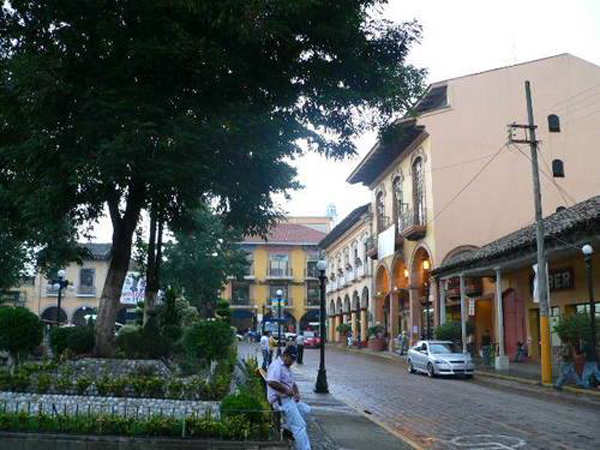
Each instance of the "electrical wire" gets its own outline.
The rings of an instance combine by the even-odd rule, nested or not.
[[[582,95],[598,87],[600,87],[600,83],[598,83],[577,93],[570,96],[562,99],[556,102],[550,106],[545,108],[539,112],[547,112],[552,109],[553,109],[558,105],[573,99]],[[597,94],[592,94],[595,95]]]
[[[461,166],[467,164],[483,160],[490,157],[491,155],[492,157],[494,153],[490,153],[480,157],[455,163],[449,165],[437,167],[431,169],[432,172],[442,170],[448,169]]]

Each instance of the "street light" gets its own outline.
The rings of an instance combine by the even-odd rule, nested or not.
[[[422,303],[425,309],[426,315],[426,334],[425,336],[427,340],[431,340],[431,330],[430,326],[431,322],[430,317],[430,310],[429,299],[430,289],[429,282],[425,281],[424,284],[424,300]]]
[[[69,284],[69,281],[65,279],[66,275],[66,271],[62,269],[57,272],[57,277],[51,280],[54,289],[58,290],[57,308],[56,317],[56,325],[58,326],[60,322],[60,316],[62,296],[62,289],[66,288]]]
[[[283,292],[280,288],[276,292],[277,297],[278,319],[278,339],[277,352],[277,356],[281,356],[281,304]]]
[[[320,293],[320,353],[320,359],[318,373],[315,388],[315,393],[329,393],[325,365],[325,318],[326,312],[325,305],[326,285],[325,285],[327,278],[326,276],[327,262],[322,259],[317,262],[317,270],[319,271]]]
[[[593,287],[592,266],[592,260],[593,248],[590,244],[586,244],[581,248],[583,253],[587,271],[587,278],[589,294],[590,323],[591,335],[591,352],[595,362],[596,360],[596,335],[595,312],[595,308]]]

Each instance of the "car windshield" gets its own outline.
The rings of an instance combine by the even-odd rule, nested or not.
[[[430,352],[433,354],[457,353],[462,353],[462,349],[458,346],[454,344],[450,343],[429,343]]]

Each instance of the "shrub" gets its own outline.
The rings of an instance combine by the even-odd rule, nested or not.
[[[43,394],[48,392],[52,384],[52,376],[46,373],[40,373],[37,378],[37,390],[38,392]]]
[[[265,419],[265,415],[263,411],[263,404],[253,395],[247,391],[242,391],[240,392],[226,396],[221,402],[220,412],[223,418],[230,418],[240,416],[245,418],[252,423],[262,423]]]
[[[53,327],[50,331],[49,337],[50,341],[50,346],[52,350],[54,357],[57,358],[65,351],[68,345],[67,342],[68,337],[75,331],[76,327]]]
[[[64,375],[60,377],[55,381],[55,388],[61,393],[67,393],[71,390],[72,386],[72,382],[70,376],[66,375]]]
[[[373,337],[371,338],[379,337],[377,336],[384,333],[384,329],[383,326],[379,325],[375,325],[368,328],[368,336],[369,338]]]
[[[8,370],[2,369],[0,371],[0,391],[7,391],[11,389],[12,389],[12,376]]]
[[[194,324],[185,331],[184,338],[184,348],[190,355],[208,360],[220,360],[228,356],[230,347],[234,341],[234,334],[228,323],[218,321],[201,321]]]
[[[97,379],[95,383],[98,395],[103,396],[107,396],[112,386],[112,383],[109,377],[105,376],[100,377],[102,378]]]
[[[125,354],[127,358],[134,358],[138,353],[141,346],[141,327],[136,326],[132,325],[127,325],[120,329],[118,334],[116,338],[116,342],[117,348]]]
[[[124,397],[125,395],[126,389],[128,385],[128,379],[123,377],[118,377],[120,378],[115,378],[110,385],[110,392],[116,397]]]
[[[231,317],[231,311],[229,302],[226,300],[219,300],[216,307],[215,312],[215,316],[222,321],[230,325]]]
[[[170,355],[172,348],[173,342],[169,337],[165,336],[157,326],[155,317],[151,316],[144,327],[128,326],[123,327],[118,334],[116,342],[118,349],[124,353],[126,357],[131,359],[148,358],[152,359],[166,357]]]
[[[337,331],[340,333],[345,334],[349,333],[352,329],[352,327],[348,324],[342,323],[336,327],[336,331]]]
[[[164,382],[162,378],[158,377],[147,377],[145,385],[145,392],[147,397],[154,398],[159,398],[163,396],[164,390]]]
[[[181,380],[177,379],[173,379],[167,383],[166,389],[168,397],[172,399],[179,399],[182,397],[184,389],[184,384]]]
[[[20,357],[32,351],[41,344],[43,336],[43,325],[38,316],[26,308],[22,307],[2,307],[0,310],[0,350],[4,350],[10,353],[17,363]]]
[[[91,379],[85,376],[80,376],[76,381],[75,386],[77,394],[82,395],[84,395],[92,383]]]
[[[434,329],[434,335],[437,340],[451,341],[455,343],[460,345],[462,342],[462,330],[461,323],[457,321],[451,321],[439,326]],[[472,325],[467,321],[466,328],[467,336],[472,334],[474,330]]]
[[[74,331],[67,336],[67,348],[77,355],[92,353],[95,343],[95,337],[94,328],[90,326],[85,326],[83,327],[74,327]]]
[[[157,370],[155,366],[151,365],[140,365],[138,366],[137,366],[133,373],[135,376],[144,377],[151,377],[156,375],[157,374]]]
[[[571,344],[578,352],[582,352],[582,345],[590,341],[591,334],[590,317],[588,313],[582,312],[574,314],[560,317],[559,321],[553,328],[554,332],[556,332],[561,340],[562,341]]]
[[[11,389],[18,392],[22,392],[26,391],[30,384],[30,379],[27,373],[21,371],[17,371],[12,377],[11,382]]]

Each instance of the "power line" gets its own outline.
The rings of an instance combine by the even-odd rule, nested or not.
[[[437,167],[431,169],[432,172],[442,170],[448,169],[460,166],[474,162],[480,161],[490,157],[491,155],[492,157],[494,153],[490,153],[480,157],[455,163],[449,165]]]
[[[550,106],[543,109],[541,112],[546,112],[560,104],[566,102],[586,93],[598,87],[600,87],[600,83],[594,85],[568,97],[562,99],[556,102]],[[595,95],[597,94],[592,94]]]
[[[437,212],[432,219],[428,221],[427,226],[434,222],[457,198],[472,184],[491,163],[500,153],[501,151],[507,147],[508,143],[505,143],[499,148],[479,170],[463,188],[456,194],[454,196],[441,210]]]

